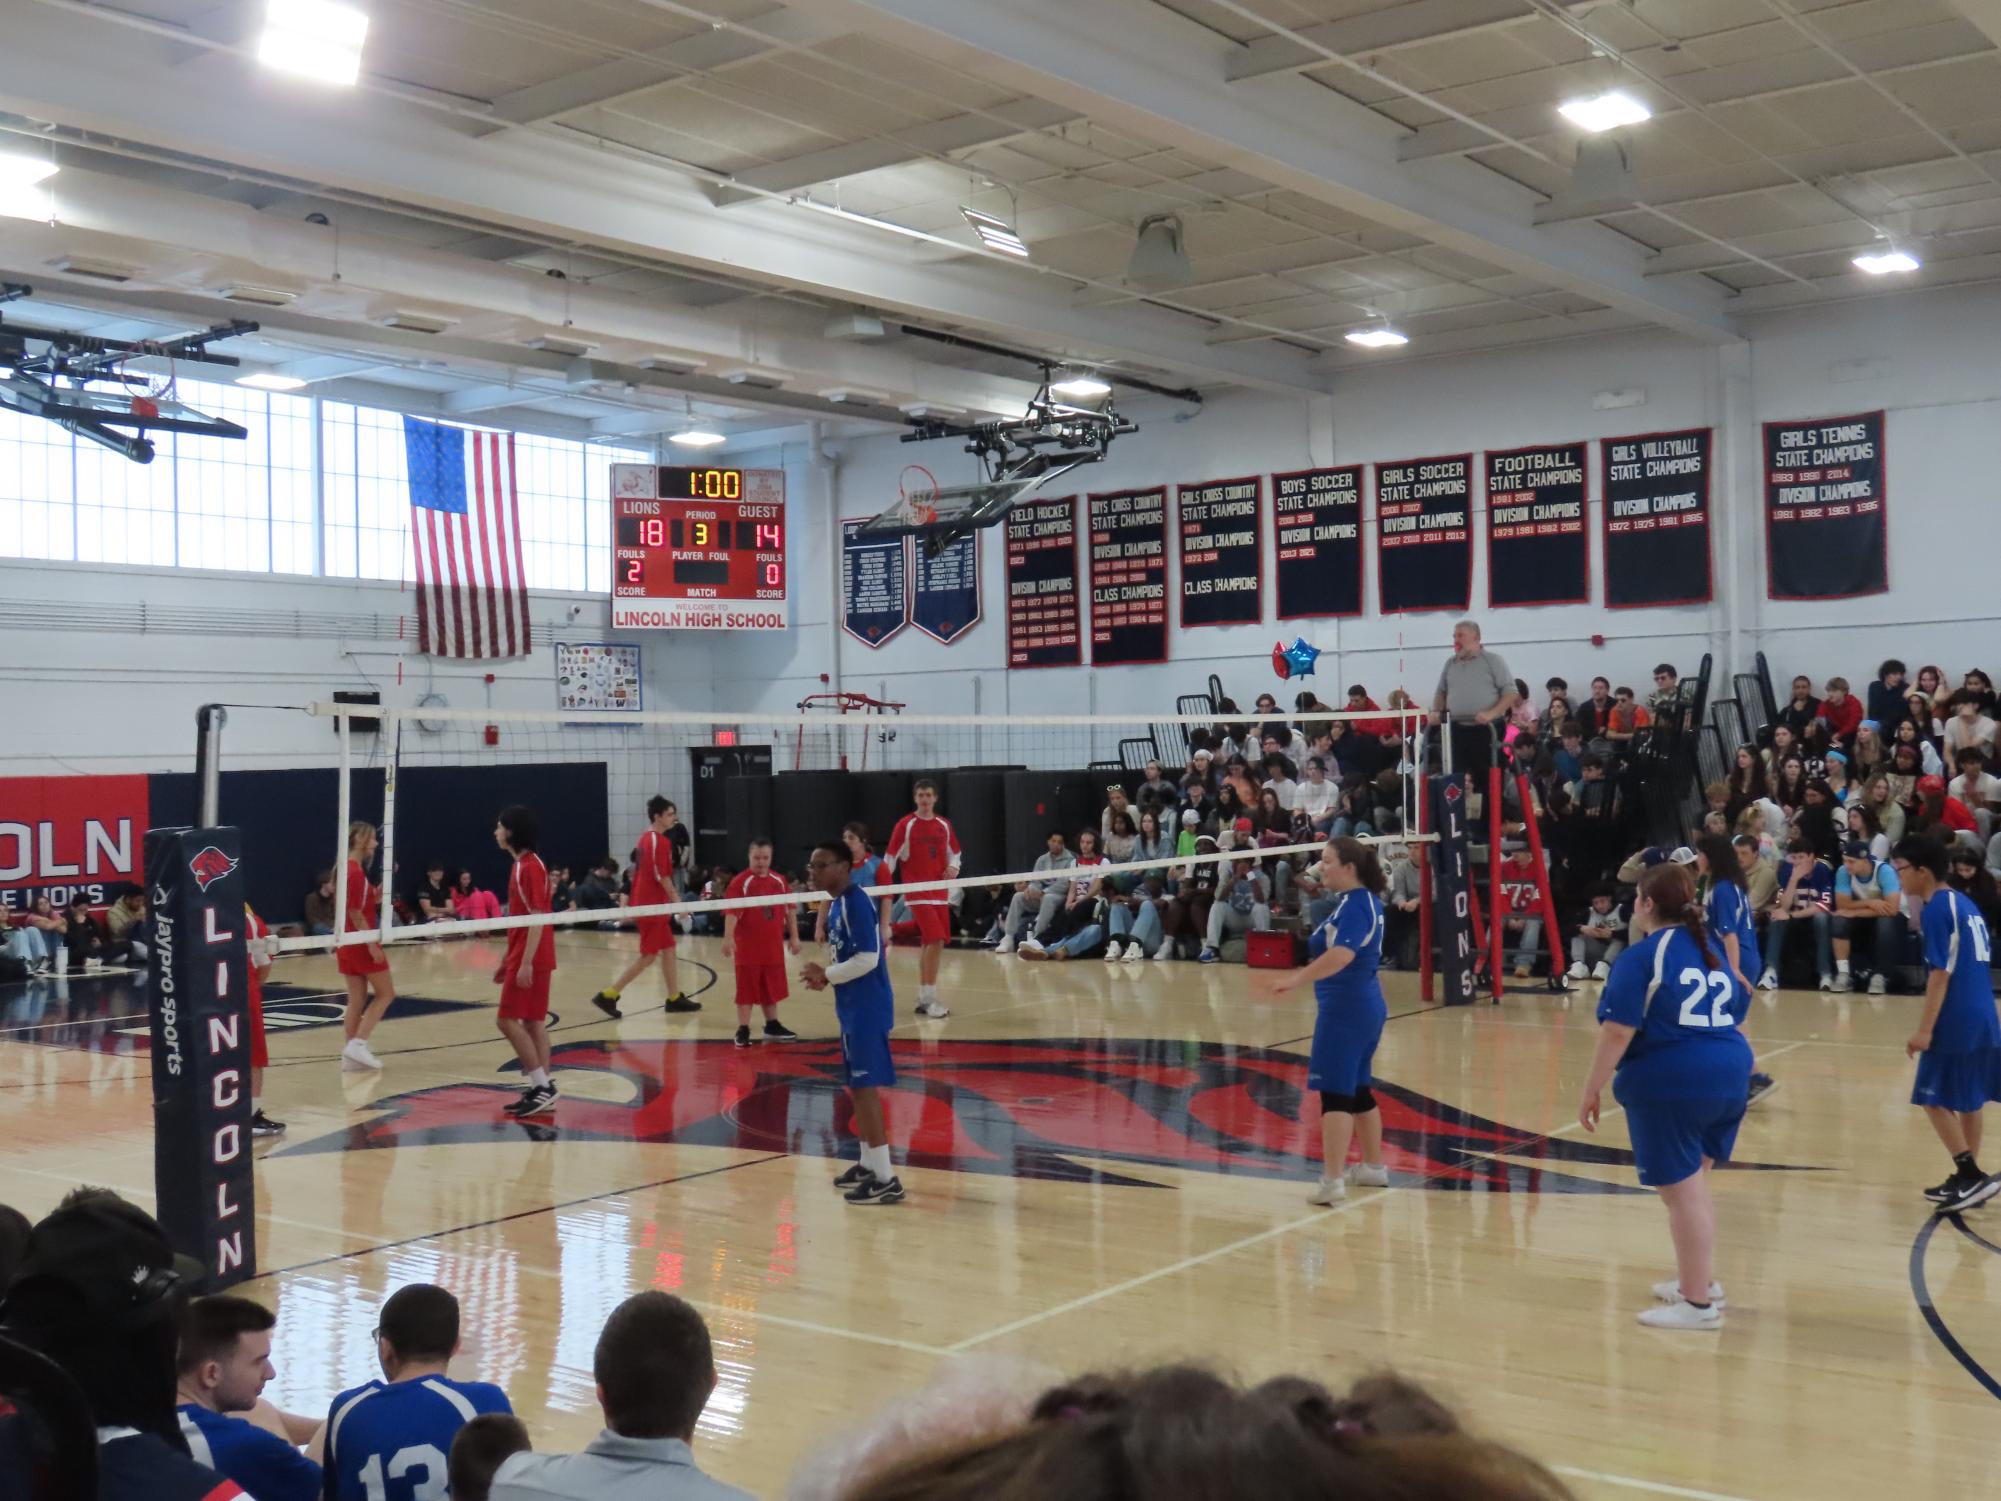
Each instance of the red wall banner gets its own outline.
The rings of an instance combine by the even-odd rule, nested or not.
[[[9,911],[25,910],[38,895],[49,895],[59,906],[79,892],[97,906],[109,888],[141,878],[144,840],[149,823],[149,777],[142,775],[0,778],[0,906]]]

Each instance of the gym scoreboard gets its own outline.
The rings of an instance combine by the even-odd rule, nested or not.
[[[611,502],[613,541],[612,627],[626,629],[772,630],[789,625],[784,471],[713,466],[668,466],[613,464]]]

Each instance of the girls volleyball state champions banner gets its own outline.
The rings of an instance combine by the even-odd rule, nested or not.
[[[1089,496],[1092,659],[1094,665],[1146,664],[1168,660],[1166,490],[1161,488]]]
[[[1602,441],[1606,606],[1613,608],[1708,602],[1712,596],[1709,527],[1710,472],[1713,446],[1713,429],[1701,428]]]
[[[1261,478],[1248,478],[1178,486],[1177,496],[1180,543],[1182,627],[1259,623],[1262,615]]]
[[[1007,633],[1009,666],[1023,668],[1081,665],[1081,615],[1076,547],[1076,496],[1032,500],[1012,507],[1006,518]]]
[[[1887,522],[1884,487],[1884,413],[1880,411],[1845,417],[1765,423],[1765,494],[1769,596],[1775,599],[1845,598],[1887,591]]]
[[[1471,453],[1454,456],[1378,464],[1376,475],[1380,611],[1386,614],[1402,611],[1465,610],[1471,601]]]
[[[1360,528],[1362,465],[1274,474],[1272,491],[1276,553],[1277,619],[1360,615],[1363,608],[1363,552]]]
[[[867,518],[843,519],[842,627],[849,633],[872,648],[882,645],[911,622],[906,540],[901,537],[884,540],[863,540],[856,535]]]
[[[1494,607],[1587,603],[1589,599],[1588,537],[1586,527],[1586,445],[1582,442],[1485,454],[1488,535],[1489,602]]]
[[[982,616],[979,570],[979,533],[975,531],[952,542],[934,556],[928,554],[924,538],[914,539],[914,597],[912,620],[918,630],[944,644],[951,644],[977,624]]]

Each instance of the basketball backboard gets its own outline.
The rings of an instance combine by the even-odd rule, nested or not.
[[[923,539],[928,553],[933,555],[968,533],[998,523],[1016,503],[1041,482],[1040,477],[1009,479],[961,486],[907,491],[897,502],[861,525],[858,535],[871,541],[912,535]]]

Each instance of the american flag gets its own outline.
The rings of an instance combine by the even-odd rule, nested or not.
[[[418,607],[419,651],[456,658],[499,658],[521,656],[530,652],[530,625],[519,529],[512,434],[470,431],[406,416],[404,420]]]

